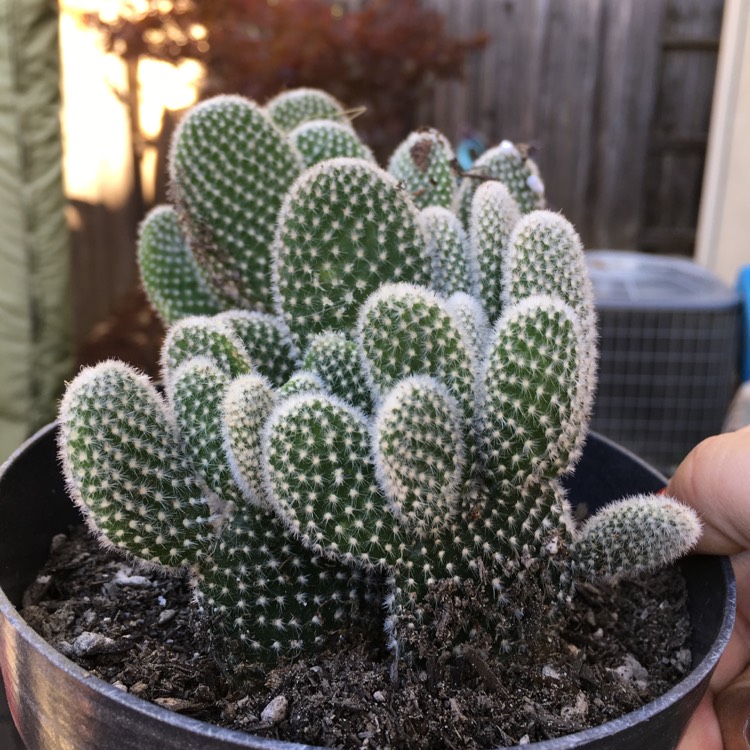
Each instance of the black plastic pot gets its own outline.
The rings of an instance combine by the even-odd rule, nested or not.
[[[0,478],[0,664],[11,713],[28,750],[224,750],[239,748],[261,750],[302,750],[310,746],[275,741],[216,727],[169,711],[135,697],[93,677],[52,648],[23,622],[15,607],[46,558],[52,536],[81,521],[66,495],[56,456],[55,425],[49,425],[20,448],[3,467]],[[679,685],[645,707],[598,727],[557,739],[525,746],[537,750],[567,750],[572,748],[619,750],[631,749],[672,750],[700,699],[732,630],[735,605],[735,585],[729,561],[723,558],[693,557],[681,563],[688,583],[690,608],[694,629],[692,648],[694,669]],[[662,487],[665,479],[635,457],[605,439],[592,435],[569,488],[572,502],[586,501],[594,511],[594,501],[607,502],[633,492],[656,490]]]

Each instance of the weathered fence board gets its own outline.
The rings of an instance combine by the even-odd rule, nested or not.
[[[662,37],[661,63],[657,85],[656,105],[652,123],[650,148],[646,158],[646,181],[643,189],[644,201],[639,244],[646,249],[692,254],[699,206],[719,40],[722,20],[722,3],[703,0],[670,0],[665,16]]]

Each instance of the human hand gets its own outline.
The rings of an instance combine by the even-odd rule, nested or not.
[[[750,714],[750,578],[750,427],[707,439],[694,448],[677,470],[667,486],[666,493],[693,507],[699,514],[704,525],[703,533],[694,552],[730,556],[737,583],[737,613],[735,626],[730,641],[712,677],[708,691],[691,720],[676,750],[750,750],[746,732]]]

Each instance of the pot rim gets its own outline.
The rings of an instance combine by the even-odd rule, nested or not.
[[[12,626],[20,637],[37,650],[57,668],[63,670],[87,688],[93,689],[127,709],[173,726],[183,728],[207,739],[222,739],[252,750],[330,750],[319,746],[267,738],[241,731],[222,727],[174,712],[128,693],[93,675],[60,653],[29,626],[0,587],[0,613]],[[571,734],[526,745],[531,750],[566,750],[588,742],[606,737],[634,724],[647,721],[706,679],[714,669],[728,642],[734,626],[736,603],[736,589],[732,567],[728,557],[719,557],[727,590],[723,610],[721,627],[708,653],[683,679],[665,693],[641,707],[602,724]],[[13,452],[0,468],[0,481],[10,465],[31,445],[57,429],[57,422],[52,422],[40,429]],[[654,471],[647,463],[610,439],[590,430],[588,437],[615,447],[638,463]]]

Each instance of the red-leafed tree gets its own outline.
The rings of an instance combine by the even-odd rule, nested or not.
[[[483,35],[457,39],[448,33],[444,17],[420,0],[365,0],[356,7],[327,0],[172,0],[149,0],[148,11],[137,13],[125,6],[117,19],[106,20],[92,13],[86,20],[103,31],[107,49],[133,62],[145,55],[174,63],[187,58],[204,62],[208,73],[202,96],[223,92],[241,93],[262,102],[284,89],[307,85],[328,90],[348,106],[366,106],[366,114],[356,124],[375,151],[383,158],[417,123],[418,101],[433,80],[460,77],[468,54],[481,48],[487,41]]]

